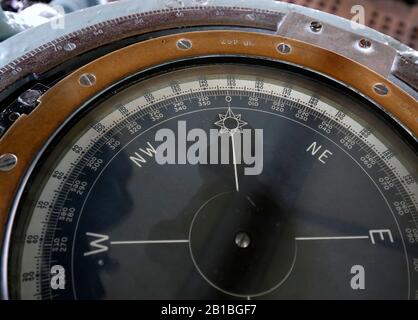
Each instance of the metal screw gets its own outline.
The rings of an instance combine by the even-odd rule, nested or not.
[[[386,85],[378,83],[379,84],[375,84],[373,88],[376,93],[383,96],[388,94],[389,92],[389,90]]]
[[[310,27],[311,31],[317,33],[321,31],[323,27],[322,23],[321,23],[317,21],[313,21],[312,23],[311,21]]]
[[[235,239],[235,244],[240,248],[244,249],[249,247],[251,243],[251,240],[249,235],[245,232],[240,232],[236,234]]]
[[[20,113],[18,112],[14,112],[10,113],[8,117],[11,122],[15,122],[20,116]]]
[[[18,158],[13,154],[7,153],[0,156],[0,171],[6,172],[11,170],[16,166]]]
[[[81,75],[79,79],[80,86],[81,85],[85,87],[89,87],[93,86],[96,82],[96,77],[94,74],[90,73],[86,73],[82,75]]]
[[[280,43],[277,47],[277,51],[282,54],[289,54],[291,51],[292,50],[290,45],[284,43]]]
[[[363,49],[367,49],[371,48],[372,44],[372,42],[368,39],[361,39],[359,42],[359,47]]]
[[[27,106],[33,106],[37,102],[40,97],[42,93],[38,90],[34,90],[30,89],[22,93],[18,98],[18,102]]]
[[[190,40],[186,39],[179,39],[176,44],[178,49],[183,50],[188,50],[192,48],[192,42]]]

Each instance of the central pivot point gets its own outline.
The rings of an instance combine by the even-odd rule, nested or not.
[[[244,232],[238,232],[235,237],[235,243],[237,246],[238,247],[244,249],[249,247],[251,243],[251,239],[248,233]]]
[[[294,239],[294,224],[290,210],[281,206],[267,190],[253,184],[255,190],[245,189],[241,192],[235,192],[231,191],[218,194],[201,206],[193,218],[189,232],[189,246],[192,259],[195,266],[203,278],[216,289],[238,297],[250,297],[263,295],[274,290],[286,280],[292,269],[296,255],[296,243]]]

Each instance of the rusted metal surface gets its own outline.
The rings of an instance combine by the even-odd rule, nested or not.
[[[365,24],[370,27],[388,35],[410,46],[411,48],[418,49],[418,5],[407,4],[405,1],[393,0],[319,0],[281,0],[284,2],[289,2],[331,13],[351,20],[356,15],[352,11],[353,7],[359,5],[363,6],[365,10]]]
[[[311,28],[312,19],[297,13],[289,13],[279,27],[277,33],[286,37],[314,44],[323,48],[345,56],[364,65],[386,78],[390,75],[392,65],[397,53],[395,49],[391,47],[381,43],[367,39],[365,39],[349,30],[342,29],[323,22],[319,22],[315,21],[315,23],[320,24],[321,28],[317,30]],[[363,41],[367,42],[368,47],[360,46]]]

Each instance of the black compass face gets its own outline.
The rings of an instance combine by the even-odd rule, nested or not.
[[[416,155],[412,149],[395,134],[390,124],[370,106],[320,82],[279,68],[228,64],[215,64],[168,72],[134,84],[99,103],[68,130],[49,153],[24,197],[11,246],[10,289],[12,297],[30,299],[225,299],[340,298],[409,299],[417,294],[418,233],[414,218],[417,213]]]

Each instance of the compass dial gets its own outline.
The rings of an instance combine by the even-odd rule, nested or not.
[[[364,100],[309,73],[278,65],[254,66],[255,60],[248,64],[214,63],[207,65],[180,67],[130,80],[94,101],[90,107],[65,127],[45,155],[21,201],[11,241],[9,265],[9,290],[12,298],[37,299],[183,299],[216,298],[222,299],[345,298],[407,299],[416,297],[418,291],[417,166],[416,150],[403,139],[387,116]]]

